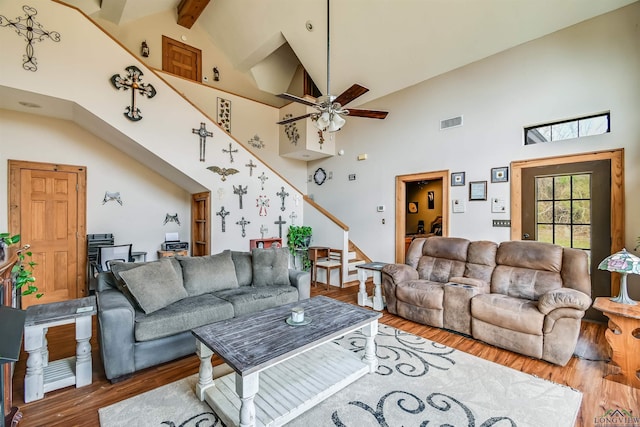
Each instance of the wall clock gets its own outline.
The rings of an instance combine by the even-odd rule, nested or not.
[[[314,176],[314,182],[319,185],[322,185],[325,181],[327,177],[326,173],[323,168],[319,168],[315,171]]]

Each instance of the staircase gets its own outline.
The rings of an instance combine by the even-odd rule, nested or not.
[[[347,259],[347,270],[344,279],[344,287],[356,286],[360,285],[359,284],[356,265],[367,263],[372,261],[349,239],[349,245]]]

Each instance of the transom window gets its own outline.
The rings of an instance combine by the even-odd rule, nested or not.
[[[537,126],[525,128],[525,145],[529,145],[539,143],[557,141],[607,133],[610,133],[610,112],[607,113],[545,124]]]

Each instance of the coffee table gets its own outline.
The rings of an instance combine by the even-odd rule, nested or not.
[[[378,363],[375,353],[375,337],[377,333],[379,313],[318,295],[313,298],[218,322],[191,330],[196,338],[196,352],[200,359],[199,377],[195,392],[199,399],[207,402],[227,426],[278,426],[286,423],[366,374],[376,372]],[[366,337],[365,353],[361,359],[355,354],[330,341],[361,328]],[[235,372],[213,381],[211,357],[215,351]],[[304,307],[305,319],[312,319],[306,326],[291,326],[286,321],[294,307]]]

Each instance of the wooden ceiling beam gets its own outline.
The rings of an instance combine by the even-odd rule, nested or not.
[[[177,23],[182,26],[190,29],[199,17],[208,4],[209,4],[210,0],[181,0],[177,8],[178,16]]]

